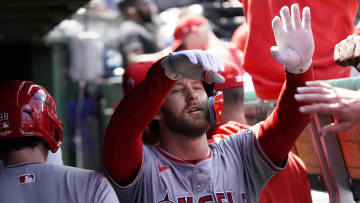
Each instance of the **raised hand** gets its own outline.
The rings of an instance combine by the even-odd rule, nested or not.
[[[272,54],[277,61],[285,66],[287,72],[295,73],[295,74],[304,72],[310,68],[312,62],[312,58],[314,51],[314,42],[311,27],[311,21],[310,8],[306,7],[303,9],[302,20],[301,22],[299,8],[298,4],[293,4],[291,7],[291,15],[288,7],[284,6],[280,11],[281,19],[277,16],[272,20],[272,26],[277,46],[272,46],[271,49]]]
[[[214,55],[208,52],[200,50],[186,50],[172,53],[166,58],[162,62],[162,66],[165,70],[165,73],[169,78],[176,79],[181,76],[194,80],[203,80],[209,83],[222,83],[226,80],[219,74],[217,72],[224,72],[224,66],[220,59]]]

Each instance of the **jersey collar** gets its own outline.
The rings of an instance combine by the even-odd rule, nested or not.
[[[4,167],[7,168],[13,168],[25,166],[25,165],[36,164],[44,163],[44,161],[39,161],[41,162],[28,162],[16,164]]]
[[[181,159],[178,158],[162,149],[159,145],[155,145],[155,147],[160,153],[162,155],[166,158],[173,161],[184,164],[188,164],[193,165],[197,164],[203,161],[211,158],[212,157],[212,153],[209,147],[208,152],[202,159],[201,159],[196,163],[194,164],[188,161]]]

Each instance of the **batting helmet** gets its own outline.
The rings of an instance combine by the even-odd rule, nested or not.
[[[0,84],[0,141],[15,138],[30,136],[34,136],[39,137],[45,141],[52,152],[55,153],[60,146],[63,138],[63,130],[62,132],[63,125],[56,115],[56,107],[53,99],[46,89],[39,85],[29,81],[8,81]]]

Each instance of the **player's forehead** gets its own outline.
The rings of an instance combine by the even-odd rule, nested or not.
[[[182,77],[183,78],[178,79],[175,85],[176,86],[189,86],[198,85],[202,85],[201,81],[197,80],[194,80]]]

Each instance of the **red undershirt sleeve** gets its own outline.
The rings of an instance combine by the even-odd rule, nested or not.
[[[124,97],[112,116],[107,128],[104,140],[103,153],[103,165],[106,172],[111,178],[114,181],[121,186],[125,186],[131,183],[136,177],[141,167],[143,157],[142,146],[142,133],[152,120],[160,108],[167,94],[177,81],[169,79],[164,73],[164,71],[161,65],[162,58],[152,66],[147,75],[146,79],[133,89],[129,94]]]
[[[311,114],[304,114],[298,111],[299,107],[306,103],[296,101],[294,97],[297,87],[304,86],[306,81],[314,80],[313,68],[311,68],[303,74],[293,74],[286,72],[286,79],[279,97],[278,103],[271,115],[260,126],[258,139],[263,150],[273,163],[280,164],[285,160],[291,148],[300,134],[309,122],[311,118]]]

